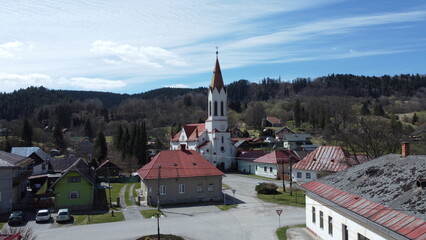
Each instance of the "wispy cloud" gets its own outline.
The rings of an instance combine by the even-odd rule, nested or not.
[[[140,65],[144,65],[156,68],[160,68],[165,65],[178,66],[188,66],[188,64],[183,58],[172,52],[162,48],[158,47],[149,46],[145,47],[138,47],[132,46],[128,44],[120,44],[110,41],[105,41],[99,40],[92,43],[92,47],[90,51],[97,54],[104,56],[103,60],[108,63],[112,64],[131,63]]]
[[[20,74],[0,73],[0,84],[2,87],[2,91],[10,92],[16,89],[26,88],[30,86],[43,86],[52,89],[73,89],[96,90],[115,90],[126,86],[126,83],[120,80],[111,80],[96,78],[90,78],[78,77],[66,78],[62,77],[58,79],[56,79],[44,74]]]
[[[27,50],[32,50],[34,46],[34,44],[30,43],[24,43],[19,41],[16,41],[12,42],[8,42],[1,44],[0,45],[0,58],[18,58],[17,53]]]
[[[173,84],[171,85],[167,85],[163,87],[174,88],[190,88],[190,86],[185,84]]]

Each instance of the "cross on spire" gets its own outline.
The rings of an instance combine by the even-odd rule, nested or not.
[[[218,59],[218,46],[216,46],[216,56]]]

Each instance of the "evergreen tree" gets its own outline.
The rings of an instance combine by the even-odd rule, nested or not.
[[[87,118],[84,125],[84,132],[86,136],[90,139],[93,139],[94,138],[94,134],[91,126],[91,122],[89,118]]]
[[[114,146],[118,149],[121,150],[121,146],[122,146],[121,142],[123,137],[123,129],[121,125],[119,125],[117,129],[117,131],[113,139]]]
[[[373,110],[373,114],[376,116],[385,116],[385,112],[380,102],[378,100],[375,105]]]
[[[62,128],[60,124],[58,123],[57,123],[54,129],[53,134],[53,141],[57,148],[61,150],[63,150],[65,147],[65,142],[63,136]]]
[[[96,160],[92,163],[96,165],[93,167],[97,166],[104,161],[107,157],[108,152],[106,140],[104,134],[102,130],[100,130],[97,135],[93,148],[92,159],[94,160]]]
[[[21,137],[24,142],[26,146],[32,146],[32,142],[33,132],[32,128],[28,120],[29,119],[25,119],[23,123],[23,126],[21,132]]]
[[[301,108],[299,99],[297,99],[295,104],[294,107],[293,112],[293,116],[294,122],[296,127],[300,129],[301,123]]]
[[[413,115],[411,123],[414,125],[415,125],[418,120],[418,117],[416,113],[413,114],[415,115]]]
[[[369,115],[371,114],[368,108],[368,106],[367,102],[364,102],[362,105],[361,111],[361,115]]]

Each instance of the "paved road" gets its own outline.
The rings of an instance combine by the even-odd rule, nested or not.
[[[284,206],[262,202],[255,197],[254,187],[259,180],[238,175],[228,174],[222,181],[236,190],[235,197],[239,207],[226,211],[222,211],[213,205],[175,208],[164,208],[167,217],[160,219],[160,231],[163,233],[170,233],[179,235],[189,240],[214,240],[221,239],[228,240],[244,239],[248,240],[253,239],[276,239],[275,231],[278,226],[278,217],[275,211],[277,209],[285,210],[281,216],[281,226],[301,224],[305,223],[305,213],[303,208]],[[157,230],[156,219],[133,219],[133,220],[117,223],[111,223],[75,226],[70,225],[58,226],[47,224],[35,229],[38,239],[53,239],[60,238],[61,240],[88,239],[94,240],[98,239],[107,240],[128,240],[149,234],[156,234]],[[229,195],[227,201],[233,201],[233,195],[231,190],[224,190]]]

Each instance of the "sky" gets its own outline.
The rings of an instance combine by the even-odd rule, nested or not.
[[[157,0],[153,1],[139,0],[16,0],[12,1],[0,0],[0,92],[10,92],[31,86],[43,86],[50,89],[87,90],[134,94],[164,87],[180,87],[191,88],[206,87],[210,84],[218,47],[218,55],[225,84],[244,79],[257,83],[267,76],[289,82],[300,77],[318,77],[330,74],[350,74],[372,76],[426,73],[426,2],[422,0],[266,0],[185,0],[173,1]]]

